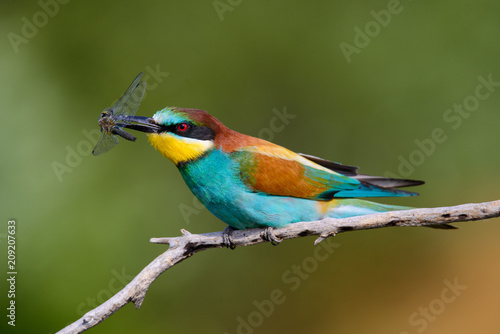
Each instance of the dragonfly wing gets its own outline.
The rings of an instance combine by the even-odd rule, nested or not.
[[[115,103],[114,108],[118,107],[119,105],[123,105],[124,101],[127,100],[138,85],[139,84],[143,74],[142,72],[138,74],[131,84],[127,89],[125,93],[121,96],[119,100]]]
[[[117,102],[113,107],[113,111],[115,115],[127,115],[131,116],[135,115],[139,107],[144,95],[146,87],[146,82],[139,82],[142,77],[142,73],[140,73],[135,79],[121,98]]]
[[[92,153],[96,156],[106,152],[119,143],[118,137],[114,135],[119,135],[128,140],[134,141],[136,137],[122,130],[117,126],[116,121],[120,121],[123,122],[122,126],[125,126],[130,123],[127,116],[134,116],[137,111],[144,96],[146,87],[146,82],[142,82],[140,81],[143,75],[142,71],[134,80],[120,99],[115,104],[112,108],[108,108],[103,111],[99,119],[99,125],[101,129],[101,136]]]
[[[95,156],[97,156],[104,153],[108,151],[112,148],[117,144],[119,143],[119,141],[117,137],[108,133],[104,131],[103,131],[92,153]]]

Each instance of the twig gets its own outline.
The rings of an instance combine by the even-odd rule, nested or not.
[[[286,227],[273,230],[275,238],[283,240],[315,235],[320,236],[316,239],[315,245],[328,237],[346,231],[362,230],[395,226],[417,226],[442,225],[455,222],[481,220],[500,216],[500,200],[490,202],[428,209],[416,209],[404,211],[396,211],[342,219],[336,219],[328,218],[318,221],[293,223]],[[179,237],[161,238],[152,238],[151,242],[156,243],[169,244],[169,249],[158,257],[146,267],[124,288],[103,304],[88,312],[81,318],[58,332],[62,334],[71,333],[80,333],[100,323],[129,302],[133,302],[136,308],[140,308],[149,287],[156,278],[169,268],[198,252],[212,248],[219,248],[226,247],[228,243],[224,243],[223,232],[217,232],[202,234],[192,234],[185,230],[181,230],[183,235]],[[269,241],[268,230],[264,228],[233,231],[230,236],[235,247],[248,246]]]

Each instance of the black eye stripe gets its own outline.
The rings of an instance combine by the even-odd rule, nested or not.
[[[182,122],[184,123],[172,124],[167,126],[163,126],[163,131],[168,132],[184,137],[197,139],[202,140],[214,140],[215,134],[213,130],[207,127],[201,126],[197,126],[192,123],[188,122]],[[178,126],[181,124],[187,124],[188,128],[181,132]]]
[[[164,132],[168,132],[177,134],[184,133],[184,134],[189,132],[194,126],[190,123],[185,123],[183,124],[188,124],[188,129],[182,132],[177,129],[180,123],[178,124],[171,124],[166,126],[162,126]]]

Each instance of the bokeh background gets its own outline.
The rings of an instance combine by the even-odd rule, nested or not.
[[[54,333],[110,297],[166,248],[149,243],[150,237],[177,236],[181,227],[195,233],[223,230],[225,225],[196,203],[173,165],[150,147],[143,133],[135,143],[123,141],[110,152],[98,157],[91,156],[100,111],[116,102],[137,74],[143,71],[149,87],[138,114],[148,116],[167,105],[205,109],[235,130],[264,138],[298,151],[361,167],[362,173],[383,174],[391,173],[426,181],[418,198],[380,201],[420,207],[434,207],[499,199],[500,87],[492,85],[489,96],[473,105],[480,77],[500,83],[499,3],[488,1],[354,1],[295,2],[285,1],[66,1],[1,1],[0,26],[1,185],[0,192],[2,271],[5,279],[7,219],[17,220],[17,327],[6,326],[7,286],[2,278],[2,333]],[[238,249],[205,251],[166,272],[152,285],[140,310],[129,304],[94,329],[92,333],[283,333],[491,333],[500,331],[500,267],[500,219],[459,224],[460,230],[444,231],[421,228],[391,228],[342,234],[334,238],[334,252],[320,261],[315,256],[314,238],[287,241],[276,247],[266,244]],[[276,289],[282,291],[285,301],[264,314],[257,307]],[[461,115],[447,110],[466,101],[472,111]],[[439,142],[428,143],[435,129],[442,129]],[[305,266],[307,275],[292,274],[293,268]],[[346,57],[341,47],[354,46],[358,48]],[[415,141],[427,143],[425,153]],[[363,38],[356,29],[370,32]],[[275,119],[286,111],[288,118]],[[450,291],[448,284],[460,286]]]

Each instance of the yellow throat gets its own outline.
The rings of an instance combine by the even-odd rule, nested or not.
[[[199,140],[191,138],[182,137],[166,132],[158,134],[156,133],[149,133],[148,136],[149,141],[154,148],[158,150],[161,154],[177,165],[179,163],[197,159],[213,147],[213,142],[209,140]]]

